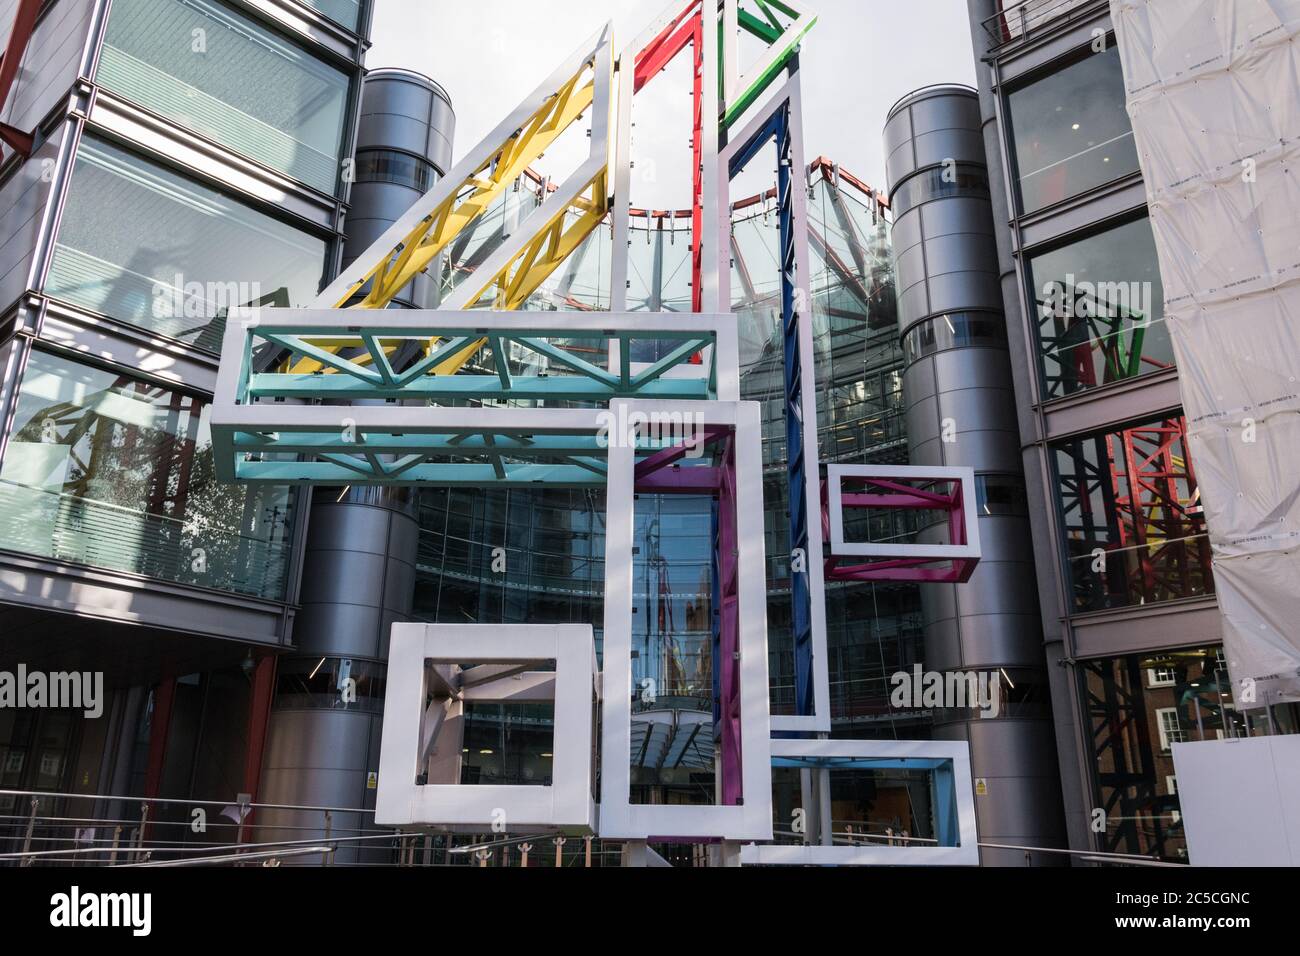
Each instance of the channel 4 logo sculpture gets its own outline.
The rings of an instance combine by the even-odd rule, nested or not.
[[[409,831],[582,834],[623,841],[641,849],[654,842],[719,843],[725,864],[968,864],[977,862],[967,745],[921,742],[827,742],[831,727],[823,579],[845,555],[825,550],[831,511],[818,464],[812,330],[800,281],[809,275],[798,47],[816,18],[793,0],[694,1],[665,11],[636,41],[616,54],[611,25],[594,34],[306,309],[237,309],[228,321],[211,424],[221,479],[256,484],[593,488],[606,493],[606,577],[601,660],[589,625],[396,625],[391,642],[375,822]],[[632,676],[634,509],[638,494],[713,497],[713,709],[693,730],[713,738],[714,801],[706,805],[641,805],[632,801],[633,702],[644,693]],[[628,248],[633,99],[681,55],[690,56],[694,123],[690,313],[628,313],[628,256],[611,257],[609,312],[528,312],[525,304],[599,225],[609,222],[615,251]],[[776,151],[796,713],[770,715],[763,525],[762,439],[759,403],[741,401],[737,321],[731,313],[730,182],[771,145]],[[808,770],[828,799],[832,770],[916,768],[934,773],[937,846],[835,847],[827,824],[797,845],[761,849],[773,840],[772,765]],[[590,125],[590,154],[432,311],[386,309],[395,296],[489,211],[565,131],[584,121]],[[549,703],[553,708],[552,777],[536,785],[479,786],[461,783],[466,703]],[[971,475],[916,473],[907,492],[845,499],[848,507],[942,502],[961,544],[952,581],[979,557],[962,507],[971,497]],[[871,580],[902,580],[929,556],[902,550],[870,568]],[[741,63],[739,30],[764,44],[755,62]],[[925,483],[947,480],[955,490],[940,494]]]

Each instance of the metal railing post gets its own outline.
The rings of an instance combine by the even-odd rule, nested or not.
[[[142,804],[141,813],[141,822],[138,830],[136,842],[136,849],[137,855],[141,858],[137,862],[142,861],[144,857],[144,844],[147,827],[150,814],[150,804],[146,802]]]
[[[33,797],[30,801],[30,811],[26,827],[22,852],[26,853],[30,852],[33,838],[39,801],[39,798]],[[22,867],[30,866],[34,861],[34,857],[26,857],[22,862]]]
[[[108,865],[113,867],[116,863],[123,827],[119,824],[114,827],[114,834],[109,856]]]

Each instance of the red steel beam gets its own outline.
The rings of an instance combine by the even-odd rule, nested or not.
[[[257,798],[274,689],[276,657],[268,652],[260,652],[256,660],[250,696],[246,754],[242,792],[250,794],[255,804]],[[251,810],[243,822],[246,827],[253,816]]]
[[[704,68],[703,13],[699,0],[694,0],[635,58],[634,93],[639,91],[689,45],[693,51],[693,134],[692,141],[693,163],[692,186],[692,310],[697,313],[703,310],[702,270],[703,266],[703,76]]]
[[[0,62],[0,111],[6,106],[42,5],[42,0],[20,0],[9,37],[8,43]],[[33,146],[33,139],[31,134],[5,123],[0,123],[0,139],[25,157],[30,156]]]

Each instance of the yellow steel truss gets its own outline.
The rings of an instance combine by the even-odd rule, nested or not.
[[[598,58],[592,57],[513,133],[436,208],[349,289],[333,307],[376,310],[386,308],[395,297],[468,227],[478,219],[545,151],[594,104]],[[498,273],[487,280],[475,298],[479,300],[490,287],[498,287],[493,309],[517,310],[602,221],[608,211],[608,165],[585,188],[583,196],[563,208],[539,227],[536,237]],[[453,374],[464,366],[487,340],[472,342],[430,371],[439,375]],[[352,360],[364,364],[372,361],[362,341],[334,340],[311,343],[334,354],[348,348],[362,352]],[[298,375],[333,371],[314,359],[301,358],[286,369]],[[348,301],[369,284],[364,297],[348,306]],[[395,347],[384,342],[385,353]],[[438,344],[432,340],[425,354]]]

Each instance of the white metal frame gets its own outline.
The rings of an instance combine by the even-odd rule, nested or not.
[[[742,841],[772,839],[769,698],[763,525],[751,517],[762,513],[761,406],[752,402],[696,402],[614,401],[610,408],[621,421],[620,406],[626,405],[627,417],[634,412],[651,415],[704,414],[704,424],[734,428],[739,592],[741,734],[743,806],[697,806],[631,805],[630,776],[632,677],[633,561],[636,456],[630,442],[618,441],[610,446],[606,506],[606,577],[602,685],[602,772],[599,831],[601,838],[639,840],[658,837]]]
[[[394,624],[391,634],[375,820],[381,826],[486,830],[494,825],[506,827],[510,833],[557,829],[592,833],[596,816],[593,798],[593,721],[598,682],[593,633],[590,625],[480,625]],[[486,786],[415,783],[436,722],[426,718],[426,672],[429,665],[447,665],[453,675],[462,664],[519,664],[554,660],[556,670],[517,673],[467,689],[447,685],[458,701],[554,700],[553,783],[549,786]]]
[[[827,639],[826,635],[822,521],[817,423],[817,398],[811,301],[800,327],[799,340],[803,388],[802,419],[805,429],[805,474],[809,555],[806,564],[812,601],[811,616],[814,698],[814,714],[807,716],[772,715],[771,730],[828,733],[831,729]],[[792,211],[798,281],[805,284],[811,276],[807,237],[807,191],[804,184],[806,167],[802,131],[801,87],[797,72],[771,96],[759,113],[730,138],[728,146],[719,153],[717,164],[716,274],[718,302],[731,303],[730,160],[759,131],[775,111],[788,104],[792,155]]]
[[[950,760],[953,764],[959,847],[901,846],[748,845],[741,848],[741,865],[908,866],[979,866],[979,853],[976,814],[970,766],[969,744],[962,741],[818,740],[776,739],[771,742],[772,757],[909,759]],[[833,765],[828,772],[835,773]]]
[[[827,465],[827,472],[830,536],[830,553],[834,556],[911,559],[954,560],[978,560],[981,556],[975,477],[973,468],[961,467]],[[966,543],[944,545],[850,542],[845,542],[843,526],[842,481],[846,478],[894,478],[900,481],[914,481],[924,479],[947,479],[962,484],[963,515]]]
[[[346,418],[363,431],[385,431],[413,434],[530,432],[536,434],[597,434],[608,417],[600,409],[407,407],[400,404],[338,405],[336,420],[322,415],[322,407],[277,402],[236,404],[243,367],[246,336],[269,315],[269,310],[244,309],[233,312],[227,323],[210,420],[213,446],[219,480],[235,481],[233,439],[235,431],[290,432],[337,432]],[[494,331],[516,333],[552,330],[627,332],[666,331],[713,332],[716,345],[716,393],[721,401],[739,400],[738,334],[732,315],[611,313],[565,313],[562,321],[541,313],[514,313],[483,310],[458,312],[407,310],[382,311],[382,325],[366,326],[366,331],[383,336],[432,326],[476,336]],[[288,332],[318,330],[323,318],[340,323],[340,336],[356,328],[357,314],[350,310],[274,310],[274,327]],[[708,375],[708,363],[699,367],[701,376]]]
[[[782,0],[783,4],[797,11],[797,16],[787,27],[785,32],[792,37],[789,41],[769,45],[755,62],[742,71],[739,61],[740,48],[739,37],[739,0],[723,0],[722,33],[724,45],[723,66],[724,99],[727,107],[736,102],[739,96],[748,86],[752,77],[760,76],[772,67],[787,51],[790,45],[799,43],[818,18],[797,0]],[[764,110],[764,115],[770,115],[770,110]]]
[[[614,164],[613,142],[610,133],[612,108],[613,26],[608,22],[552,73],[491,132],[359,256],[310,304],[316,308],[332,308],[358,283],[381,258],[389,255],[429,214],[449,198],[504,142],[527,122],[586,61],[594,59],[595,87],[592,107],[591,150],[588,157],[554,194],[549,196],[525,218],[517,231],[476,270],[476,274],[493,277],[535,238],[541,228],[575,200],[600,170]],[[474,283],[463,283],[441,306],[447,311],[466,309]]]

